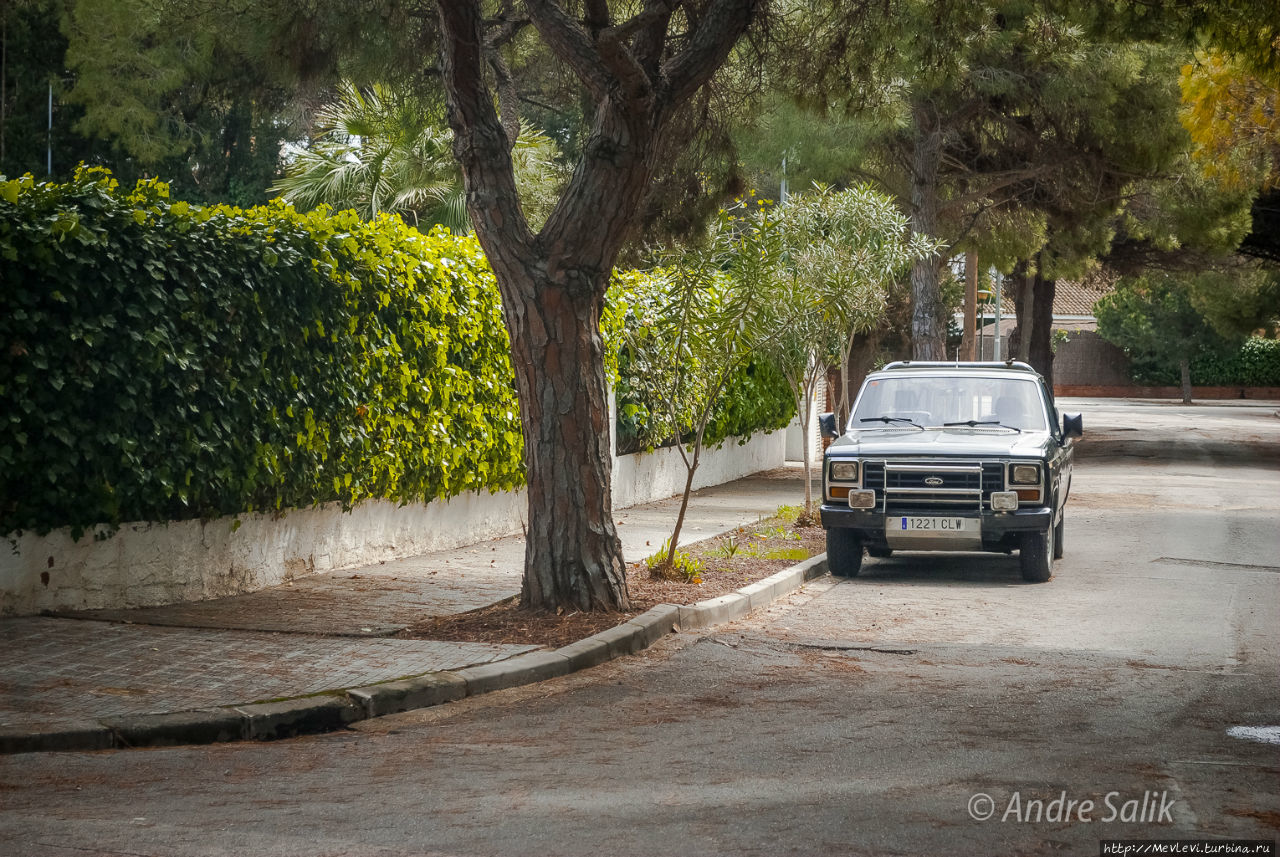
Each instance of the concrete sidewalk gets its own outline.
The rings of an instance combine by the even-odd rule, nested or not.
[[[77,749],[248,737],[274,737],[333,726],[386,711],[387,694],[398,694],[402,710],[409,696],[428,705],[493,686],[498,664],[517,662],[553,675],[575,656],[535,652],[538,647],[390,638],[413,621],[478,609],[519,594],[524,538],[512,537],[373,566],[316,574],[258,593],[189,604],[0,620],[0,750]],[[698,541],[773,514],[781,504],[798,505],[803,501],[803,476],[799,468],[778,470],[694,493],[681,542]],[[615,518],[628,562],[653,554],[669,535],[679,508],[679,497],[620,511]],[[637,639],[670,628],[677,616],[670,608],[638,624]],[[579,666],[602,658],[587,646],[577,655]],[[626,634],[612,634],[614,648],[634,645]],[[378,685],[379,695],[343,692]],[[473,683],[470,691],[458,688],[458,675]]]

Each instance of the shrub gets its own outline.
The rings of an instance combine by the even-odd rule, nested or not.
[[[364,223],[351,211],[301,213],[279,202],[251,209],[170,202],[164,183],[145,180],[126,193],[105,169],[85,169],[65,184],[37,182],[29,176],[0,183],[0,534],[69,526],[76,537],[88,528],[134,520],[177,520],[339,502],[346,508],[365,498],[420,503],[473,490],[503,490],[524,485],[523,441],[497,285],[476,241],[439,230],[424,236],[391,216]],[[791,410],[785,383],[770,367],[747,366],[712,417],[711,441],[785,425]],[[609,370],[615,378],[624,315],[646,275],[623,273],[602,318]],[[619,415],[648,407],[619,380]]]
[[[1237,350],[1224,355],[1212,354],[1192,359],[1190,366],[1192,383],[1199,386],[1280,386],[1280,341],[1257,337],[1246,340]],[[1134,360],[1133,375],[1138,383],[1160,386],[1180,384],[1178,367],[1149,361]]]
[[[702,574],[705,564],[697,557],[679,549],[673,552],[669,549],[671,540],[667,539],[659,551],[645,558],[644,562],[652,577],[671,580],[681,580],[685,582],[698,584],[702,583]]]
[[[493,278],[475,241],[436,233],[423,236],[392,217],[362,224],[352,212],[300,214],[281,203],[247,210],[169,203],[166,185],[152,180],[125,194],[107,172],[91,168],[65,184],[36,183],[30,176],[0,183],[0,253],[4,271],[0,320],[0,533],[71,525],[75,534],[94,524],[191,518],[377,497],[403,502],[431,500],[469,490],[513,488],[523,483],[522,442],[507,340]]]
[[[670,394],[650,368],[660,360],[657,353],[637,353],[637,349],[661,349],[667,345],[665,332],[656,329],[654,318],[660,294],[659,272],[650,275],[632,271],[617,275],[610,297],[618,318],[620,344],[617,359],[617,429],[619,453],[630,453],[650,448],[646,442],[667,419],[661,415],[666,407],[663,396]],[[729,438],[738,437],[743,442],[754,433],[785,428],[795,414],[794,400],[785,378],[771,361],[753,358],[731,375],[720,398],[713,407],[704,436],[704,446],[716,446]],[[634,336],[634,332],[644,327],[655,328],[651,336]],[[686,422],[681,428],[682,437],[689,441],[690,423]],[[660,445],[672,445],[677,438],[669,437]]]

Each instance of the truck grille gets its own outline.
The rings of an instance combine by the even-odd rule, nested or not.
[[[990,509],[990,492],[1004,490],[1004,465],[997,461],[949,460],[906,460],[902,461],[863,461],[863,487],[876,491],[876,507],[888,513],[907,514],[949,513]]]

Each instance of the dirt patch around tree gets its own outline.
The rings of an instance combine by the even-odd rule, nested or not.
[[[629,620],[660,603],[686,605],[728,594],[825,551],[825,532],[820,526],[797,526],[795,510],[783,508],[779,515],[684,547],[680,552],[696,561],[679,579],[654,578],[646,561],[628,564],[626,581],[634,610],[623,613],[551,613],[522,610],[516,598],[475,611],[419,622],[397,635],[402,638],[535,645],[557,649]]]

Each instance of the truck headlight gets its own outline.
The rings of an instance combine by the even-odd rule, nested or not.
[[[1019,498],[1017,492],[993,492],[990,496],[991,507],[993,511],[1016,511],[1019,504]]]
[[[872,490],[851,490],[848,495],[848,501],[851,508],[856,509],[868,510],[875,508],[876,502],[875,492]]]
[[[1040,469],[1038,465],[1030,464],[1016,464],[1011,466],[1010,471],[1010,483],[1018,485],[1032,485],[1039,484],[1040,480]]]
[[[830,466],[830,478],[834,481],[842,481],[857,482],[859,474],[859,463],[856,461],[833,461]]]

